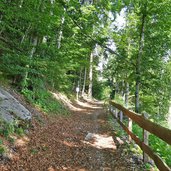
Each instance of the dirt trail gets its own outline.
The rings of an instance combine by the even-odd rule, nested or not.
[[[2,164],[0,170],[19,171],[56,171],[60,170],[77,171],[128,171],[139,170],[137,166],[130,162],[130,155],[124,152],[124,145],[121,145],[114,137],[114,141],[112,137],[112,132],[110,127],[107,121],[107,115],[102,108],[102,105],[96,102],[96,103],[79,102],[75,107],[75,110],[73,110],[71,115],[66,117],[46,117],[42,120],[36,118],[33,123],[34,129],[29,133],[28,137],[23,137],[20,141],[16,142],[16,146],[15,149],[16,153],[12,161],[7,162],[4,166]]]

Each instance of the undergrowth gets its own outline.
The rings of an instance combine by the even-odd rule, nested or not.
[[[113,118],[111,114],[109,114],[108,117],[108,121],[114,132],[115,136],[117,136],[124,140],[125,144],[125,149],[122,151],[127,151],[129,153],[133,155],[134,153],[137,156],[142,156],[142,151],[139,146],[132,142],[127,143],[129,142],[125,139],[128,139],[128,137],[126,133],[122,128],[119,123],[118,123],[116,119]],[[146,169],[144,170],[149,171],[152,169],[152,166],[147,164],[143,164],[141,167],[141,171],[142,170]]]
[[[170,168],[171,166],[171,145],[169,145],[154,135],[152,134],[150,134],[149,137],[149,144],[150,146],[156,154],[160,156],[168,165]],[[133,130],[134,134],[136,134],[142,141],[142,134],[143,136],[142,128],[140,128],[137,124],[133,124]]]
[[[1,136],[0,141],[0,155],[4,154],[6,152],[6,148],[7,148],[3,141],[4,140],[8,141],[8,142],[13,144],[15,140],[11,137],[14,135],[21,136],[25,135],[25,129],[29,127],[27,126],[30,124],[25,123],[24,126],[21,126],[21,121],[17,120],[14,121],[10,123],[7,122],[2,119],[0,119],[0,138]]]
[[[40,90],[41,89],[33,91],[26,89],[25,88],[22,92],[28,101],[32,103],[40,108],[45,112],[48,114],[53,114],[64,115],[68,115],[69,113],[68,109],[62,104],[62,102],[57,101],[52,95],[51,93],[44,89]]]
[[[155,153],[156,153],[167,163],[170,168],[171,166],[171,145],[169,145],[157,137],[151,134],[149,137],[149,142],[151,147]]]
[[[171,145],[169,145],[159,138],[152,134],[150,134],[149,137],[149,145],[157,155],[159,155],[168,166],[171,167]],[[142,140],[143,140],[143,129],[136,124],[134,122],[133,125],[132,129],[133,133],[137,136]],[[159,118],[161,119],[154,118],[154,116],[151,116],[152,119],[150,119],[151,121],[156,122],[160,125],[165,126],[163,127],[168,127],[166,120],[163,116],[161,117]],[[118,97],[114,100],[116,101],[122,105],[123,105],[123,103],[121,97]]]

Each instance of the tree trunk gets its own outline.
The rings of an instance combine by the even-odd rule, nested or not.
[[[125,107],[128,108],[129,98],[129,84],[130,83],[126,82],[126,86],[125,97]],[[132,119],[130,118],[128,118],[128,128],[132,133]],[[132,140],[130,135],[129,137],[128,135],[128,140],[131,141]]]
[[[110,99],[114,99],[115,97],[115,91],[114,80],[114,76],[112,74],[112,77],[110,81],[110,87],[111,91],[110,95]]]
[[[82,92],[81,87],[82,89],[82,68],[80,69],[79,80],[79,85],[80,91],[78,92]]]
[[[31,62],[36,49],[36,46],[38,42],[38,37],[37,36],[33,38],[32,48],[30,52],[29,60],[29,64],[26,66],[27,70],[25,74],[23,82],[23,86],[22,89],[24,89],[27,85],[28,75],[29,71],[28,71],[30,67]]]
[[[91,53],[90,58],[90,63],[89,76],[89,83],[88,96],[91,100],[92,96],[92,92],[93,80],[93,53]]]
[[[129,97],[129,84],[130,83],[126,82],[126,86],[125,97],[125,107],[128,107]]]
[[[145,11],[142,16],[142,21],[140,33],[139,48],[137,59],[136,64],[136,83],[135,98],[135,112],[139,113],[139,97],[140,83],[140,79],[141,75],[140,71],[141,61],[143,51],[144,43],[144,37],[145,21],[146,16]],[[146,10],[146,5],[145,8]]]
[[[28,34],[30,29],[31,29],[31,23],[29,23],[29,25],[25,32],[26,33],[22,36],[21,43],[22,44],[25,40]]]
[[[87,70],[85,66],[84,77],[84,79],[82,89],[82,97],[84,95],[85,91],[86,82],[87,74]]]
[[[58,38],[57,39],[57,48],[60,49],[61,45],[62,38],[63,32],[63,26],[65,21],[65,17],[63,16],[61,19],[61,25]]]

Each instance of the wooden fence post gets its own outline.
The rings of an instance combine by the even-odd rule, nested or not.
[[[147,145],[148,145],[149,133],[149,132],[144,129],[143,130],[143,142]],[[149,162],[149,158],[147,154],[144,152],[143,153],[143,159],[144,163],[145,163]],[[147,119],[148,118],[148,114],[147,113],[143,113],[143,117]]]
[[[116,107],[115,110],[115,117],[118,118],[118,111]]]

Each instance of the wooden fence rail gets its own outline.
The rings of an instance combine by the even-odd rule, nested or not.
[[[155,123],[154,123],[140,115],[134,112],[130,111],[124,107],[119,104],[112,101],[110,101],[110,103],[111,107],[115,107],[117,109],[121,111],[129,118],[130,118],[144,130],[146,130],[151,133],[155,135],[167,143],[171,145],[171,130],[163,127]],[[120,119],[118,119],[114,114],[113,116],[113,112],[112,108],[110,108],[110,112],[111,112],[113,117],[115,117],[119,123],[131,138],[139,145],[143,152],[145,152],[150,157],[154,160],[155,163],[159,170],[164,171],[171,171],[171,169],[167,166],[165,162],[163,162],[161,158],[156,154],[153,152],[151,148],[142,141],[134,134],[130,131],[128,127],[123,124]]]

